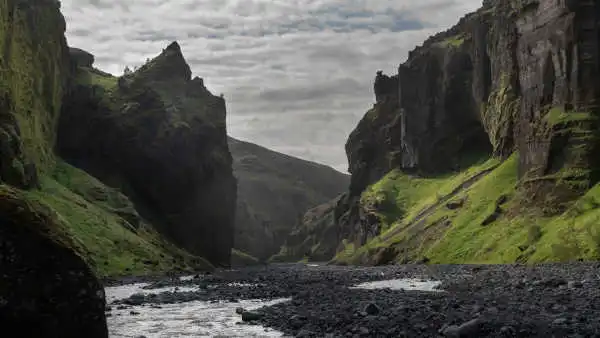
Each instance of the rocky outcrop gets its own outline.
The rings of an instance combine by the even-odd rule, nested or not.
[[[103,288],[85,262],[74,250],[77,246],[64,232],[66,228],[52,213],[50,209],[36,203],[27,202],[26,198],[14,189],[3,187],[0,190],[0,270],[0,318],[4,329],[24,337],[80,337],[83,333],[87,337],[108,337],[105,314],[105,300]]]
[[[52,150],[55,136],[56,120],[60,112],[60,104],[64,84],[68,76],[68,50],[64,36],[65,22],[59,11],[57,1],[29,1],[1,0],[0,5],[0,48],[3,52],[0,62],[1,79],[0,85],[0,148],[2,155],[0,163],[0,176],[2,181],[19,187],[28,188],[36,186],[38,173],[47,169],[53,158]]]
[[[518,125],[517,134],[518,149],[521,153],[520,174],[527,178],[526,187],[531,193],[534,200],[553,205],[556,211],[564,210],[563,201],[571,201],[575,195],[588,189],[598,180],[600,137],[598,119],[600,112],[598,101],[600,94],[600,2],[583,0],[559,2],[547,1],[525,1],[520,4],[515,24],[518,37],[515,44],[521,102],[516,121]]]
[[[82,257],[76,241],[71,238],[65,226],[52,210],[32,200],[36,190],[27,191],[19,190],[39,187],[39,177],[49,171],[55,161],[54,150],[56,124],[60,111],[63,92],[69,73],[68,49],[64,35],[65,21],[59,10],[59,2],[54,0],[34,1],[0,0],[0,112],[0,230],[0,319],[6,332],[26,337],[78,337],[83,334],[90,337],[108,337],[104,312],[105,304],[103,289]]]
[[[70,47],[69,52],[71,58],[71,62],[74,67],[88,67],[88,68],[92,67],[95,61],[94,55],[84,50],[78,48]]]
[[[297,261],[305,259],[316,262],[322,262],[330,260],[342,246],[339,242],[342,230],[339,225],[338,216],[335,211],[340,209],[340,203],[343,199],[343,196],[338,196],[337,198],[313,208],[306,212],[301,221],[297,224],[286,238],[279,253],[270,259],[275,262],[282,262]]]
[[[193,78],[178,44],[174,41],[159,55],[135,71],[118,79],[88,67],[79,67],[74,83],[63,107],[58,130],[58,152],[70,163],[94,175],[108,185],[120,189],[133,201],[140,215],[180,247],[205,258],[217,265],[229,265],[230,253],[233,246],[236,196],[236,181],[232,174],[232,160],[228,148],[225,123],[225,102],[223,98],[212,95],[199,77]]]
[[[238,181],[238,196],[236,218],[235,248],[263,260],[278,252],[288,233],[298,224],[306,210],[328,201],[347,189],[350,175],[343,174],[329,167],[276,152],[257,145],[229,138],[229,145],[233,158],[234,174]]]
[[[393,168],[418,175],[427,176],[450,172],[463,167],[473,159],[490,153],[503,159],[517,150],[520,154],[519,179],[531,206],[540,207],[547,213],[561,212],[570,203],[598,181],[598,100],[600,96],[598,79],[600,70],[599,37],[600,5],[597,1],[505,0],[501,1],[485,1],[481,9],[462,18],[456,26],[430,38],[410,53],[407,61],[399,67],[398,74],[389,77],[378,72],[374,84],[376,103],[351,134],[346,145],[352,179],[349,191],[339,205],[337,222],[340,233],[339,241],[345,239],[359,247],[380,233],[377,220],[360,202],[361,193]]]

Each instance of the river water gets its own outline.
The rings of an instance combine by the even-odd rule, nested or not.
[[[236,309],[241,307],[249,311],[291,300],[286,298],[266,300],[241,300],[237,302],[228,302],[224,301],[216,302],[194,301],[182,303],[154,305],[147,304],[119,309],[113,305],[108,318],[107,317],[110,338],[135,338],[144,337],[148,338],[181,337],[283,337],[283,333],[257,325],[251,325],[241,322],[240,314],[236,314]],[[358,284],[352,288],[379,289],[383,288],[426,291],[435,291],[440,282],[414,279],[396,279]],[[150,293],[195,291],[197,287],[173,287],[154,289],[143,289],[147,284],[140,283],[106,288],[106,297],[109,304],[114,300],[126,298],[137,293]]]

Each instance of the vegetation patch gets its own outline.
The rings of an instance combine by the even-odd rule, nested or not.
[[[109,74],[105,73],[93,68],[79,67],[77,71],[77,75],[74,77],[75,85],[90,86],[96,86],[101,88],[109,92],[111,92],[117,89],[118,78]]]
[[[554,107],[549,110],[544,117],[545,121],[551,126],[562,124],[569,122],[585,121],[594,120],[595,118],[590,112],[568,111],[558,107]]]
[[[502,74],[499,83],[498,88],[491,93],[486,104],[481,108],[483,125],[487,133],[494,150],[494,154],[500,154],[503,152],[513,150],[505,148],[512,148],[508,141],[511,137],[511,124],[514,120],[520,106],[520,101],[515,94],[515,92],[510,83],[510,80],[507,74]]]
[[[439,46],[444,47],[452,47],[456,48],[461,46],[464,44],[465,40],[465,36],[463,34],[459,34],[454,36],[449,37],[438,43]]]
[[[393,170],[376,183],[367,188],[361,197],[361,204],[364,209],[377,215],[382,225],[383,232],[390,231],[412,221],[424,210],[440,202],[444,196],[448,195],[467,180],[484,171],[492,168],[498,164],[500,160],[494,159],[487,160],[481,159],[473,165],[462,172],[426,178],[408,175],[399,170]]]
[[[518,154],[514,154],[498,166],[498,160],[491,160],[474,166],[461,174],[430,179],[409,177],[399,172],[392,172],[366,191],[363,198],[379,201],[388,199],[387,206],[389,213],[382,216],[382,220],[388,223],[388,230],[358,249],[344,242],[345,249],[337,255],[336,261],[343,263],[363,263],[370,261],[364,257],[379,252],[381,248],[393,248],[397,253],[396,260],[400,263],[425,261],[441,264],[464,263],[490,263],[539,262],[581,260],[595,260],[600,258],[600,185],[596,185],[566,210],[555,216],[547,216],[543,209],[534,207],[522,208],[523,200],[527,198],[519,188],[518,173]],[[490,167],[494,169],[485,175],[480,175],[471,185],[463,185],[448,197],[447,192],[476,173]],[[397,202],[393,208],[389,200]]]
[[[600,259],[600,186],[597,184],[591,189],[575,203],[564,213],[552,219],[542,227],[542,236],[537,246],[537,250],[532,256],[530,260],[535,262],[552,261],[567,261],[579,259],[588,260],[595,260]]]
[[[232,249],[231,256],[231,262],[232,266],[248,266],[259,265],[260,263],[258,259],[246,253],[236,249]]]
[[[21,3],[18,7],[14,1],[0,0],[0,50],[4,52],[0,53],[0,107],[6,115],[12,114],[18,124],[23,153],[29,162],[34,163],[39,171],[43,172],[52,166],[54,161],[53,147],[57,120],[60,112],[63,93],[64,73],[66,66],[63,62],[62,53],[67,49],[64,37],[64,22],[62,16],[50,5],[23,7]],[[7,162],[13,159],[2,159]]]
[[[65,163],[59,163],[55,169],[48,175],[41,177],[42,188],[24,193],[29,199],[50,207],[66,227],[69,233],[82,247],[88,260],[99,276],[140,275],[176,270],[189,270],[193,267],[211,269],[210,264],[179,249],[167,242],[153,229],[142,221],[137,226],[133,226],[127,214],[117,211],[125,209],[135,212],[129,200],[116,190],[105,186],[99,181],[84,172]]]

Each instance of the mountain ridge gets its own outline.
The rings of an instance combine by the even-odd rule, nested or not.
[[[238,180],[238,202],[236,214],[236,231],[235,248],[263,260],[278,252],[286,235],[299,221],[305,211],[327,201],[341,193],[349,184],[349,176],[341,173],[331,167],[280,153],[259,145],[229,137],[229,146],[232,153],[234,173]]]

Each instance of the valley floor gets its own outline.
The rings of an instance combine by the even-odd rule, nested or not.
[[[194,301],[220,301],[237,302],[250,299],[290,299],[255,311],[256,319],[252,323],[266,326],[288,335],[310,337],[355,337],[437,337],[441,336],[492,337],[600,337],[600,278],[598,274],[600,263],[572,263],[574,264],[510,265],[398,265],[378,267],[356,267],[295,264],[286,264],[215,272],[177,281],[165,280],[154,281],[154,288],[176,285],[182,290],[144,296],[138,295],[110,304],[110,307],[153,306]],[[349,288],[362,282],[410,278],[441,281],[440,288],[434,291],[374,290]]]

